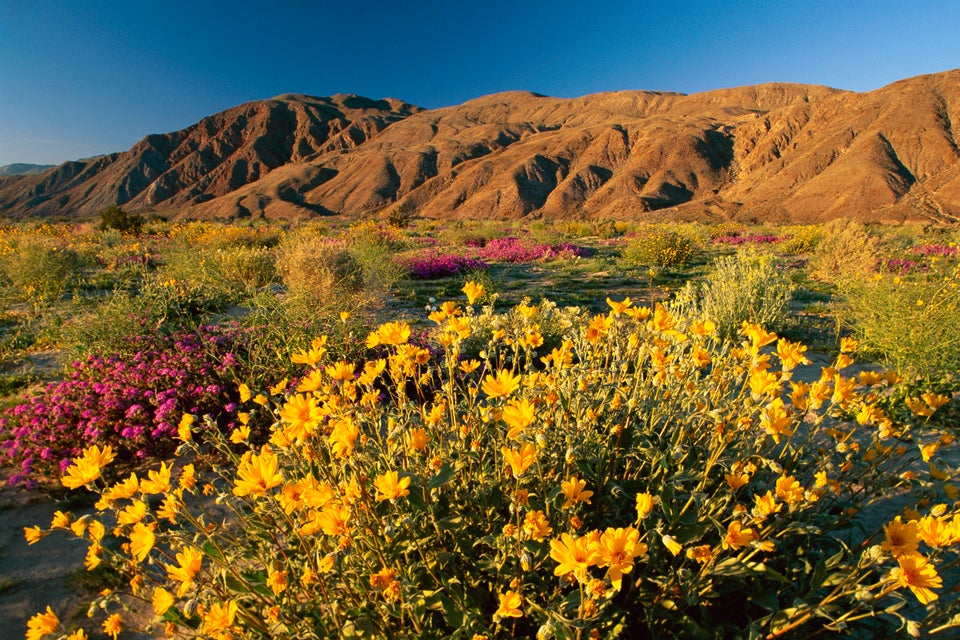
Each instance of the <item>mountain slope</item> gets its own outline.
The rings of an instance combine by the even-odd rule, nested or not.
[[[323,98],[299,95],[284,95],[273,99],[248,103],[205,118],[191,127],[173,133],[148,135],[127,152],[110,154],[88,161],[68,162],[37,177],[21,178],[0,183],[0,214],[26,213],[43,215],[70,214],[89,216],[110,204],[119,204],[131,210],[172,209],[222,196],[289,163],[301,161],[317,154],[353,148],[392,123],[420,109],[393,99],[377,101],[346,94]]]
[[[290,96],[240,106],[167,136],[149,136],[130,151],[85,163],[67,163],[39,177],[0,180],[0,214],[92,213],[113,201],[132,209],[169,210],[186,217],[304,217],[329,214],[366,215],[399,209],[412,215],[439,218],[518,218],[527,216],[650,219],[732,218],[783,221],[818,221],[842,216],[866,220],[960,220],[960,150],[953,128],[960,119],[960,70],[907,79],[865,94],[809,85],[769,84],[691,94],[627,91],[561,99],[517,91],[487,96],[447,108],[425,111],[398,101],[375,102],[347,95],[327,99]]]

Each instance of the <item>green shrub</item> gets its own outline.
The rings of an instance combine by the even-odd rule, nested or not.
[[[287,237],[278,249],[276,264],[280,276],[290,298],[308,307],[319,308],[350,307],[345,301],[362,293],[364,281],[362,265],[354,258],[345,242],[333,239],[301,234],[294,234]]]
[[[862,349],[879,357],[900,372],[936,377],[960,371],[960,280],[957,269],[943,275],[936,272],[902,277],[885,274],[857,280],[847,280],[841,285],[840,292],[842,298],[841,317],[855,332]]]
[[[124,233],[139,235],[141,231],[144,221],[142,216],[128,213],[116,205],[112,205],[107,208],[100,211],[98,214],[100,221],[99,228],[102,230],[114,230]]]
[[[65,246],[63,242],[39,233],[26,232],[19,235],[15,241],[0,254],[0,270],[11,297],[25,302],[29,302],[38,307],[59,301],[69,287],[78,283],[83,265],[83,261],[77,252]]]
[[[676,296],[674,305],[693,317],[703,316],[712,319],[723,337],[731,338],[738,334],[744,322],[754,323],[779,332],[788,317],[792,287],[788,278],[778,269],[775,257],[751,249],[738,251],[735,255],[719,257],[715,262],[713,271],[700,283],[689,282]]]
[[[785,228],[782,233],[787,237],[781,245],[784,252],[791,254],[806,254],[814,252],[819,244],[823,233],[819,226],[811,225],[798,225]]]
[[[273,250],[258,246],[250,247],[240,245],[221,249],[216,255],[218,262],[217,268],[224,279],[234,287],[240,289],[258,289],[275,282],[278,278]]]
[[[650,265],[660,267],[680,267],[690,262],[696,255],[699,248],[697,242],[687,235],[673,231],[661,230],[656,230],[631,241],[623,250],[623,258],[629,263],[635,265]]]

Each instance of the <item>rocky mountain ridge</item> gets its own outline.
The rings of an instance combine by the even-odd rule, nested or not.
[[[41,175],[0,179],[0,216],[51,215],[88,217],[109,204],[194,218],[264,217],[294,219],[319,215],[360,216],[393,212],[433,218],[498,218],[731,219],[800,222],[846,217],[869,221],[933,220],[943,222],[960,220],[960,151],[953,127],[960,119],[960,70],[906,79],[864,94],[818,86],[776,83],[689,94],[624,90],[564,100],[525,92],[494,94],[442,109],[424,110],[395,99],[375,100],[341,95],[325,98],[289,95],[235,107],[172,134],[147,136],[131,150],[85,163],[66,163]]]

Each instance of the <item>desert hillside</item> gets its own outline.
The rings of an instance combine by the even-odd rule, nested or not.
[[[960,220],[960,153],[953,126],[960,118],[960,70],[906,79],[866,94],[809,85],[767,84],[691,94],[627,91],[561,99],[520,92],[495,94],[437,110],[423,110],[397,100],[375,100],[343,95],[325,98],[290,95],[238,106],[176,133],[148,136],[131,150],[85,162],[67,163],[38,176],[0,178],[0,216],[50,215],[89,217],[108,204],[198,218],[274,217],[293,218],[333,214],[358,215],[394,211],[432,218],[518,218],[527,216],[635,219],[727,219],[816,222],[840,216],[870,221]]]

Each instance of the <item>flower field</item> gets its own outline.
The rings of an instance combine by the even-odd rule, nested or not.
[[[403,637],[426,638],[755,638],[906,635],[952,637],[959,623],[960,504],[957,499],[960,332],[943,319],[956,316],[957,259],[950,229],[632,227],[589,224],[511,229],[384,225],[367,221],[346,229],[147,224],[140,236],[12,227],[3,232],[3,256],[29,250],[63,266],[60,291],[5,267],[3,358],[9,392],[0,424],[0,455],[17,485],[94,505],[82,517],[66,506],[23,532],[29,545],[78,544],[86,549],[85,570],[114,577],[89,595],[89,620],[41,604],[22,626],[27,638],[162,636],[218,638]],[[44,384],[23,366],[40,349],[81,356]],[[889,268],[898,259],[925,265],[922,269]],[[853,246],[865,253],[849,263]]]

